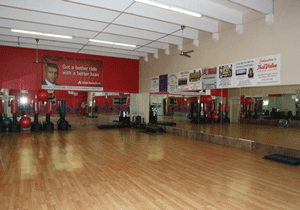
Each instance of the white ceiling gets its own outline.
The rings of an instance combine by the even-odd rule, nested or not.
[[[269,20],[273,13],[273,0],[152,0],[152,1],[202,14],[202,18],[197,18],[190,16],[136,2],[131,0],[21,0],[0,0],[0,45],[11,46],[17,46],[29,48],[36,48],[36,43],[35,39],[39,39],[39,49],[45,49],[79,53],[136,59],[143,57],[147,58],[149,53],[158,55],[158,49],[168,50],[176,45],[182,45],[182,37],[181,24],[186,26],[183,32],[184,39],[184,43],[193,42],[196,46],[199,39],[204,36],[212,35],[216,36],[220,32],[229,28],[237,28],[238,34],[242,33],[242,25],[246,22],[243,18],[243,14],[253,11],[256,16],[262,17],[266,15]],[[11,32],[11,29],[17,29],[55,34],[72,36],[72,39],[65,39],[18,33]],[[131,48],[105,44],[90,42],[89,39],[94,39],[136,45],[136,48]]]

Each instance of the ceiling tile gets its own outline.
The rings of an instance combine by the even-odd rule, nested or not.
[[[102,32],[105,32],[115,34],[122,35],[139,38],[153,40],[155,40],[163,36],[164,36],[164,34],[153,32],[137,29],[125,27],[125,26],[114,25],[110,25]]]
[[[153,48],[145,47],[141,47],[143,48],[139,48],[134,51],[137,51],[149,53],[158,53],[158,50]]]
[[[73,48],[77,49],[81,49],[84,45],[71,43],[62,42],[54,41],[43,40],[39,40],[39,46],[42,45],[54,46],[61,47]],[[30,44],[36,44],[36,40],[35,39],[25,38],[21,38],[19,39],[22,44],[24,43],[25,45],[25,43]]]
[[[95,39],[100,40],[116,42],[127,44],[141,45],[145,45],[145,44],[149,43],[149,40],[146,40],[134,38],[118,35],[103,33],[102,33],[95,37]]]
[[[67,0],[65,1],[72,2],[73,2],[87,5],[101,8],[105,8],[118,11],[123,11],[129,6],[133,3],[133,0],[121,0],[123,1],[117,0],[102,1],[96,0]]]
[[[112,23],[117,24],[118,24],[136,28],[147,30],[155,32],[158,32],[166,34],[172,33],[177,30],[180,29],[180,25],[172,24],[147,18],[135,16],[136,15],[122,14]]]
[[[27,21],[30,22],[46,24],[60,26],[77,29],[81,29],[95,31],[100,31],[104,29],[104,28],[109,24],[100,22],[85,20],[77,18],[66,17],[57,15],[48,14],[46,13],[36,12],[11,8],[0,6],[0,17],[15,20]]]
[[[11,20],[0,18],[0,27],[5,27],[13,29],[18,29],[32,31],[48,33],[63,35],[76,36],[81,37],[92,38],[94,37],[99,33],[95,32],[75,29],[58,26],[54,26],[34,23],[21,21]],[[16,35],[18,35],[17,32]]]
[[[115,57],[123,58],[132,59],[139,60],[139,56],[133,56],[129,55],[119,54],[104,52],[95,51],[87,50],[82,50],[78,52],[81,54],[85,54],[98,55],[102,56]]]
[[[116,18],[120,13],[115,11],[108,10],[82,5],[69,3],[69,2],[58,0],[45,1],[37,0],[1,0],[1,5],[6,5],[12,7],[25,9],[29,10],[38,11],[54,14],[57,14],[65,16],[75,17],[92,20],[100,20],[104,22],[110,22]]]
[[[146,53],[139,52],[126,50],[111,48],[106,47],[90,46],[86,46],[82,49],[85,50],[91,50],[104,52],[108,52],[122,54],[128,55],[141,56],[143,57],[147,55]]]
[[[65,48],[61,47],[51,46],[39,45],[39,49],[49,50],[58,51],[72,52],[75,53],[79,50],[77,49],[69,48]],[[32,44],[22,44],[21,42],[20,47],[29,48],[36,48],[36,45]]]
[[[206,18],[197,18],[179,13],[159,8],[139,3],[135,3],[134,5],[129,8],[125,13],[129,13],[141,16],[147,17],[158,20],[163,20],[167,22],[173,23],[177,25],[177,29],[180,29],[180,25],[184,25],[195,29],[203,30],[211,32],[216,32],[218,29],[218,21],[214,20],[210,20]]]

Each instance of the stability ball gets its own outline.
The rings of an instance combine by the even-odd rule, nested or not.
[[[244,119],[245,118],[245,114],[243,112],[242,114],[241,112],[240,117]]]
[[[211,104],[212,100],[212,97],[207,95],[205,98],[205,102],[208,104]]]
[[[37,99],[40,101],[44,102],[48,100],[49,95],[47,90],[40,89],[39,91],[38,89],[37,95]]]
[[[20,120],[19,122],[22,128],[29,128],[31,125],[31,118],[27,116],[23,116]]]
[[[215,114],[214,112],[213,117],[216,122],[219,118],[219,115],[216,113]]]

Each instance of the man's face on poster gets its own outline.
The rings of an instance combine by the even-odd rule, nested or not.
[[[53,67],[48,67],[46,70],[46,79],[53,84],[55,84],[56,80],[58,76],[58,69]]]

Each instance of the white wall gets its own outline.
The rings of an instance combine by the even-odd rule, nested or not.
[[[150,92],[150,86],[151,77],[166,74],[174,73],[201,67],[206,67],[244,60],[254,58],[276,54],[281,54],[281,85],[299,84],[300,76],[298,66],[300,55],[300,20],[300,2],[295,0],[274,0],[274,11],[275,23],[271,25],[267,25],[264,18],[244,24],[244,32],[240,35],[237,34],[234,28],[219,33],[220,39],[216,42],[212,40],[211,35],[199,39],[200,43],[198,48],[194,47],[191,43],[183,47],[187,50],[195,50],[190,59],[183,56],[179,56],[179,52],[174,45],[169,55],[164,55],[163,51],[159,51],[159,58],[155,59],[150,53],[149,58],[149,62],[145,62],[142,58],[140,61],[140,93]],[[246,13],[244,18],[247,19]]]

